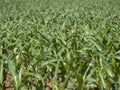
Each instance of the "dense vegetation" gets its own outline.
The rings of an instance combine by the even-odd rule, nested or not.
[[[15,90],[29,90],[32,88],[36,88],[36,90],[95,90],[120,90],[120,4],[119,0],[0,0],[0,86],[1,90],[7,88],[7,84],[12,85]]]

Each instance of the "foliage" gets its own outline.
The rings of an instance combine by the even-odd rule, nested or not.
[[[100,90],[109,90],[111,89],[116,90],[120,90],[120,5],[119,0],[74,0],[0,0],[1,5],[0,6],[0,88],[4,87],[6,82],[13,82],[15,90],[26,90],[34,87],[37,90],[46,90],[52,88],[52,90],[89,90],[97,88]],[[11,80],[6,80],[6,72],[11,72]]]

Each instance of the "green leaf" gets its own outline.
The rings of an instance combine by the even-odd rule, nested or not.
[[[1,60],[0,64],[1,62],[0,69],[0,85],[4,84],[3,83],[3,77],[4,79],[3,75],[5,75],[3,73],[4,69],[3,64],[3,60]]]
[[[104,75],[101,71],[101,70],[98,71],[100,79],[102,83],[104,89],[106,89],[105,81],[104,80]]]

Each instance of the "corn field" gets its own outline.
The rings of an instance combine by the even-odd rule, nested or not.
[[[0,90],[120,90],[120,0],[0,0]]]

